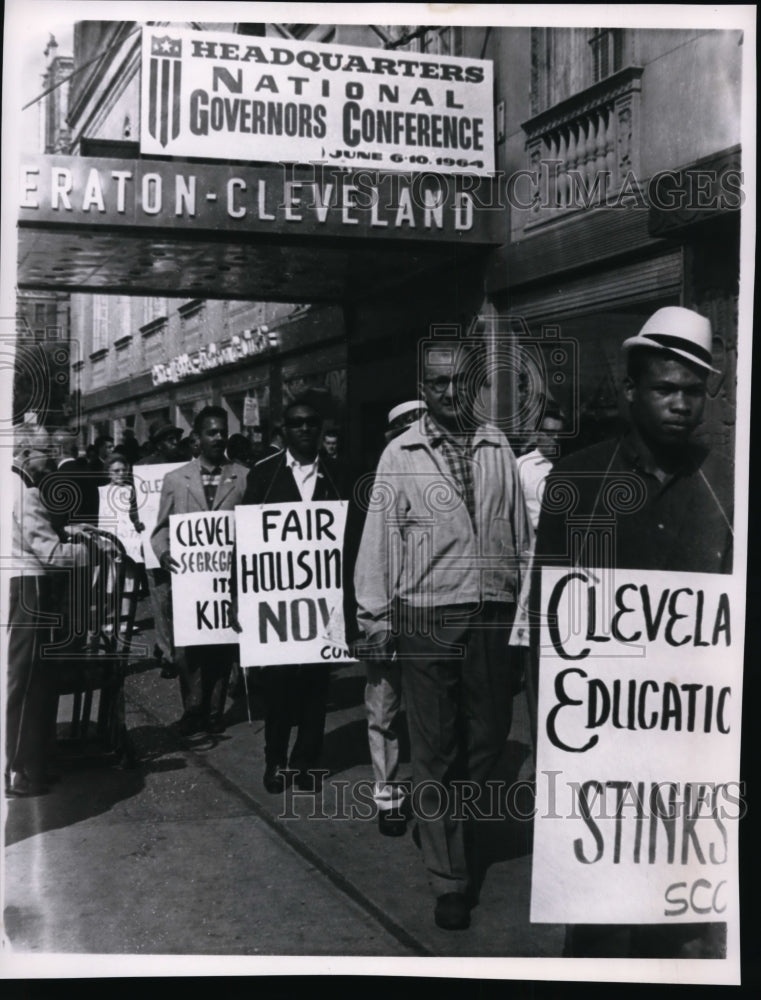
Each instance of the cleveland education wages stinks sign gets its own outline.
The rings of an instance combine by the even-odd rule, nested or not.
[[[542,572],[542,606],[537,761],[531,917],[536,922],[621,924],[730,921],[737,912],[737,821],[741,814],[739,767],[742,661],[732,646],[742,625],[732,620],[732,578],[723,575],[627,570],[606,571],[545,568]]]

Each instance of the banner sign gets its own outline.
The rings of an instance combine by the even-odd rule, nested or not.
[[[265,332],[244,329],[241,335],[235,334],[228,341],[218,345],[213,342],[200,348],[192,354],[184,353],[173,357],[166,363],[158,363],[152,366],[151,374],[153,386],[157,386],[167,383],[176,383],[204,372],[228,365],[234,364],[243,359],[262,354],[273,348]],[[244,426],[246,415],[246,407],[251,398],[247,396],[244,402]]]
[[[239,506],[235,508],[237,547],[236,567],[239,621],[243,632],[238,636],[242,667],[283,664],[351,661],[345,642],[343,624],[343,571],[342,550],[347,504],[344,500]]]
[[[330,165],[263,164],[258,166],[50,155],[26,157],[19,174],[19,225],[61,224],[67,226],[166,229],[182,231],[297,237],[327,237],[424,242],[447,240],[483,245],[500,243],[499,213],[493,211],[498,196],[494,179],[469,176],[447,176],[429,172],[424,174],[395,174],[367,168],[350,171]]]
[[[140,153],[152,155],[301,163],[323,162],[355,168],[360,160],[382,170],[464,173],[483,176],[494,173],[493,84],[492,62],[487,60],[221,33],[191,31],[164,26],[143,28]]]
[[[170,554],[179,564],[179,570],[172,575],[173,631],[175,646],[216,645],[226,643],[237,643],[238,635],[230,624],[231,601],[229,592],[234,540],[234,518],[233,513],[219,510],[169,515]]]
[[[143,540],[148,540],[144,530],[141,534],[136,530],[130,516],[133,494],[131,486],[116,484],[109,484],[99,487],[99,509],[98,528],[115,535],[124,546],[127,556],[137,563],[143,563]]]
[[[742,813],[739,765],[742,677],[741,622],[732,620],[732,577],[721,575],[626,570],[606,571],[545,568],[542,572],[541,641],[538,707],[538,738],[531,913],[532,922],[599,924],[731,922],[737,918],[737,822]]]
[[[181,467],[187,463],[163,463],[148,465],[134,465],[133,470],[133,478],[135,486],[138,515],[145,528],[143,535],[145,539],[144,556],[146,568],[153,569],[159,568],[159,564],[149,540],[156,526],[164,477],[168,472]]]

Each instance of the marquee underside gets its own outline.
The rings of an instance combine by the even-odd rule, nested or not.
[[[188,238],[176,233],[115,230],[87,231],[43,224],[19,227],[17,286],[21,289],[53,289],[59,291],[295,302],[343,302],[355,300],[406,283],[417,275],[449,265],[460,267],[486,253],[488,248],[466,244],[416,244],[366,240],[350,241],[276,242],[259,237]]]

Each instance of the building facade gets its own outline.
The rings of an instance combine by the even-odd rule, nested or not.
[[[196,413],[207,404],[221,405],[227,410],[230,433],[244,433],[256,444],[265,444],[282,417],[283,402],[307,388],[324,390],[333,407],[332,419],[339,423],[345,415],[346,389],[346,342],[341,309],[322,309],[316,317],[309,306],[224,300],[158,298],[86,294],[72,296],[73,325],[80,335],[72,368],[72,387],[81,403],[82,422],[90,439],[105,432],[118,441],[128,428],[141,441],[147,439],[150,423],[162,417],[188,433]]]
[[[723,373],[710,382],[705,431],[716,445],[731,452],[734,438],[741,187],[740,130],[740,78],[742,33],[738,31],[522,28],[495,42],[495,62],[505,93],[505,134],[501,148],[505,173],[516,180],[511,190],[510,238],[489,263],[488,291],[498,311],[521,314],[534,330],[558,327],[562,336],[579,342],[578,374],[563,380],[558,393],[568,409],[571,384],[578,386],[580,417],[591,437],[603,435],[617,414],[617,387],[622,373],[619,346],[659,306],[683,305],[711,318],[714,334],[714,354]],[[518,81],[529,84],[522,101],[515,92]]]
[[[14,359],[13,419],[34,419],[41,424],[56,426],[70,423],[74,416],[74,401],[70,395],[71,356],[70,352],[71,320],[69,292],[50,290],[18,290],[16,300],[16,341]],[[73,56],[59,54],[55,37],[51,34],[44,52],[46,66],[41,78],[41,99],[37,102],[39,150],[47,154],[68,151],[70,143],[67,123],[69,78],[73,68]]]
[[[392,265],[400,242],[365,245],[339,291],[324,291],[314,276],[335,247],[329,239],[297,265],[287,244],[271,248],[270,270],[287,270],[289,281],[270,281],[262,268],[261,295],[235,301],[228,288],[216,298],[191,285],[203,266],[189,273],[182,297],[136,297],[125,287],[73,296],[72,323],[78,350],[71,374],[88,433],[132,427],[140,438],[151,419],[164,415],[186,430],[199,406],[214,401],[227,407],[233,427],[264,438],[279,418],[283,399],[300,385],[315,384],[331,392],[351,457],[369,465],[382,439],[383,422],[390,405],[417,394],[417,346],[436,327],[481,328],[490,343],[492,408],[522,450],[537,422],[536,398],[554,397],[568,414],[576,444],[606,436],[620,418],[621,345],[658,306],[680,304],[710,316],[720,374],[711,379],[704,434],[729,453],[734,442],[740,211],[743,198],[740,150],[742,32],[703,29],[553,28],[303,25],[192,23],[194,30],[491,60],[494,68],[494,115],[497,172],[487,204],[476,204],[498,237],[466,256],[451,239],[443,256],[418,250]],[[86,156],[140,159],[140,25],[135,22],[81,22],[74,31],[74,76],[68,102],[69,152]],[[167,272],[177,286],[171,239],[155,239],[147,259],[135,262],[135,274]],[[255,409],[246,399],[256,399],[259,424],[245,424]],[[87,65],[101,51],[107,58]]]

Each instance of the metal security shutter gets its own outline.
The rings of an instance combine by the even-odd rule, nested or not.
[[[683,251],[679,249],[669,254],[627,265],[607,273],[600,273],[533,290],[510,297],[509,311],[530,320],[541,316],[543,320],[579,313],[590,313],[604,309],[619,308],[663,297],[679,296],[682,290],[683,270]]]

